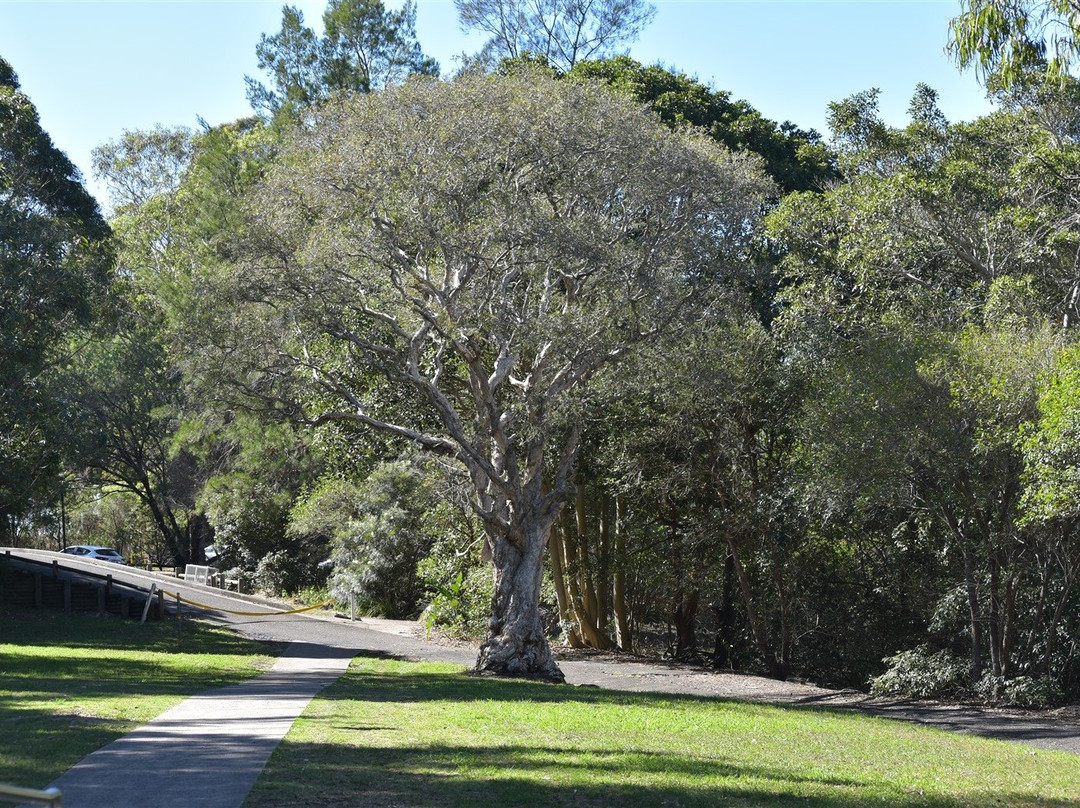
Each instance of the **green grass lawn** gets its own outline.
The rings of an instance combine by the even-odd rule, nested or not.
[[[347,675],[317,698],[278,748],[244,808],[285,806],[620,806],[814,806],[818,808],[855,808],[859,806],[1080,806],[1080,758],[855,715],[803,709],[756,706],[696,698],[635,694],[468,677],[452,666],[357,659]]]
[[[248,679],[270,668],[279,649],[192,621],[185,621],[179,636],[175,621],[140,624],[136,621],[33,610],[0,608],[0,782],[40,789],[86,755],[168,709],[189,695]]]
[[[699,698],[645,695],[470,677],[454,666],[357,659],[347,675],[316,699],[276,752],[245,806],[469,806],[814,806],[818,808],[869,806],[988,806],[1042,808],[1080,804],[1080,758],[848,714],[739,704]],[[187,695],[244,680],[269,667],[276,649],[189,621],[179,637],[174,622],[153,624],[24,610],[0,609],[0,781],[39,789],[90,752],[172,706]]]

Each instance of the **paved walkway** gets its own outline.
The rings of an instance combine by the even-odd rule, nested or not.
[[[319,645],[293,643],[268,673],[250,681],[193,696],[139,728],[88,756],[50,785],[61,789],[65,806],[79,808],[239,808],[282,737],[321,689],[337,680],[348,667],[353,652]]]

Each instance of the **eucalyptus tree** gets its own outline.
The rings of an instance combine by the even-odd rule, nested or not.
[[[246,78],[249,100],[254,110],[265,117],[272,118],[281,113],[291,118],[297,116],[305,108],[337,92],[373,92],[403,81],[411,74],[439,75],[439,64],[422,52],[415,33],[416,5],[410,0],[396,11],[386,9],[382,0],[330,0],[322,17],[324,30],[321,36],[305,25],[302,12],[291,6],[283,7],[281,31],[273,35],[263,35],[256,49],[259,68],[270,75],[270,87],[251,77]]]
[[[57,439],[62,420],[48,376],[70,347],[68,340],[75,330],[93,322],[105,301],[112,267],[110,230],[73,164],[56,148],[42,127],[32,102],[22,92],[13,67],[0,58],[0,521],[0,537],[7,532],[10,520],[17,518],[56,476],[60,445]]]
[[[983,77],[995,77],[999,81],[1010,84],[1020,80],[1033,69],[1057,79],[1070,72],[1080,51],[1080,5],[1074,0],[962,0],[960,13],[950,22],[950,50],[962,68],[975,66]]]
[[[632,43],[655,16],[655,8],[643,0],[454,0],[462,29],[467,32],[478,31],[489,37],[480,56],[482,62],[530,55],[561,71],[569,70],[582,61],[612,56],[621,45]]]
[[[418,80],[376,95],[338,99],[312,112],[304,126],[294,131],[265,182],[250,196],[250,224],[233,260],[203,291],[217,318],[190,348],[211,365],[232,367],[234,382],[284,415],[315,425],[335,423],[377,431],[457,460],[470,474],[495,573],[490,626],[476,666],[480,671],[562,679],[545,637],[537,603],[549,529],[567,498],[593,376],[677,324],[699,288],[737,271],[753,222],[770,187],[754,160],[730,154],[694,132],[673,134],[640,109],[592,83],[560,82],[543,75],[524,73],[506,77],[472,75],[448,84]]]

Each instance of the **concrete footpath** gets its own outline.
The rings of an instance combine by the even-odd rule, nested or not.
[[[143,726],[87,756],[50,785],[61,789],[65,806],[76,808],[236,808],[242,804],[275,747],[318,692],[338,679],[348,667],[354,651],[294,641],[270,671],[254,680],[192,696]]]

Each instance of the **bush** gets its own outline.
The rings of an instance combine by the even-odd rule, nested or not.
[[[426,613],[426,628],[428,632],[436,628],[452,637],[471,638],[483,637],[486,633],[493,587],[492,571],[488,563],[482,563],[461,568],[451,582],[440,581],[440,570],[437,564],[422,565],[422,573],[435,591]]]
[[[361,482],[328,477],[292,510],[288,532],[295,536],[321,536],[332,541],[333,572],[329,582],[331,595],[345,603],[354,594],[361,612],[393,618],[414,619],[421,612],[427,591],[416,569],[436,541],[425,522],[425,515],[436,503],[431,482],[420,467],[406,459],[381,463]]]
[[[1033,678],[1028,676],[1009,678],[986,675],[977,684],[974,689],[975,694],[988,703],[1003,706],[1038,709],[1057,706],[1065,702],[1065,695],[1058,683],[1048,677]]]
[[[882,660],[889,666],[885,673],[870,680],[872,696],[897,696],[922,699],[949,698],[963,694],[966,690],[967,663],[952,656],[948,651],[930,652],[927,646],[923,645]]]
[[[309,555],[297,551],[293,548],[274,550],[266,554],[258,563],[255,574],[256,585],[260,590],[277,595],[286,595],[323,584],[325,580],[325,573],[318,569]]]

